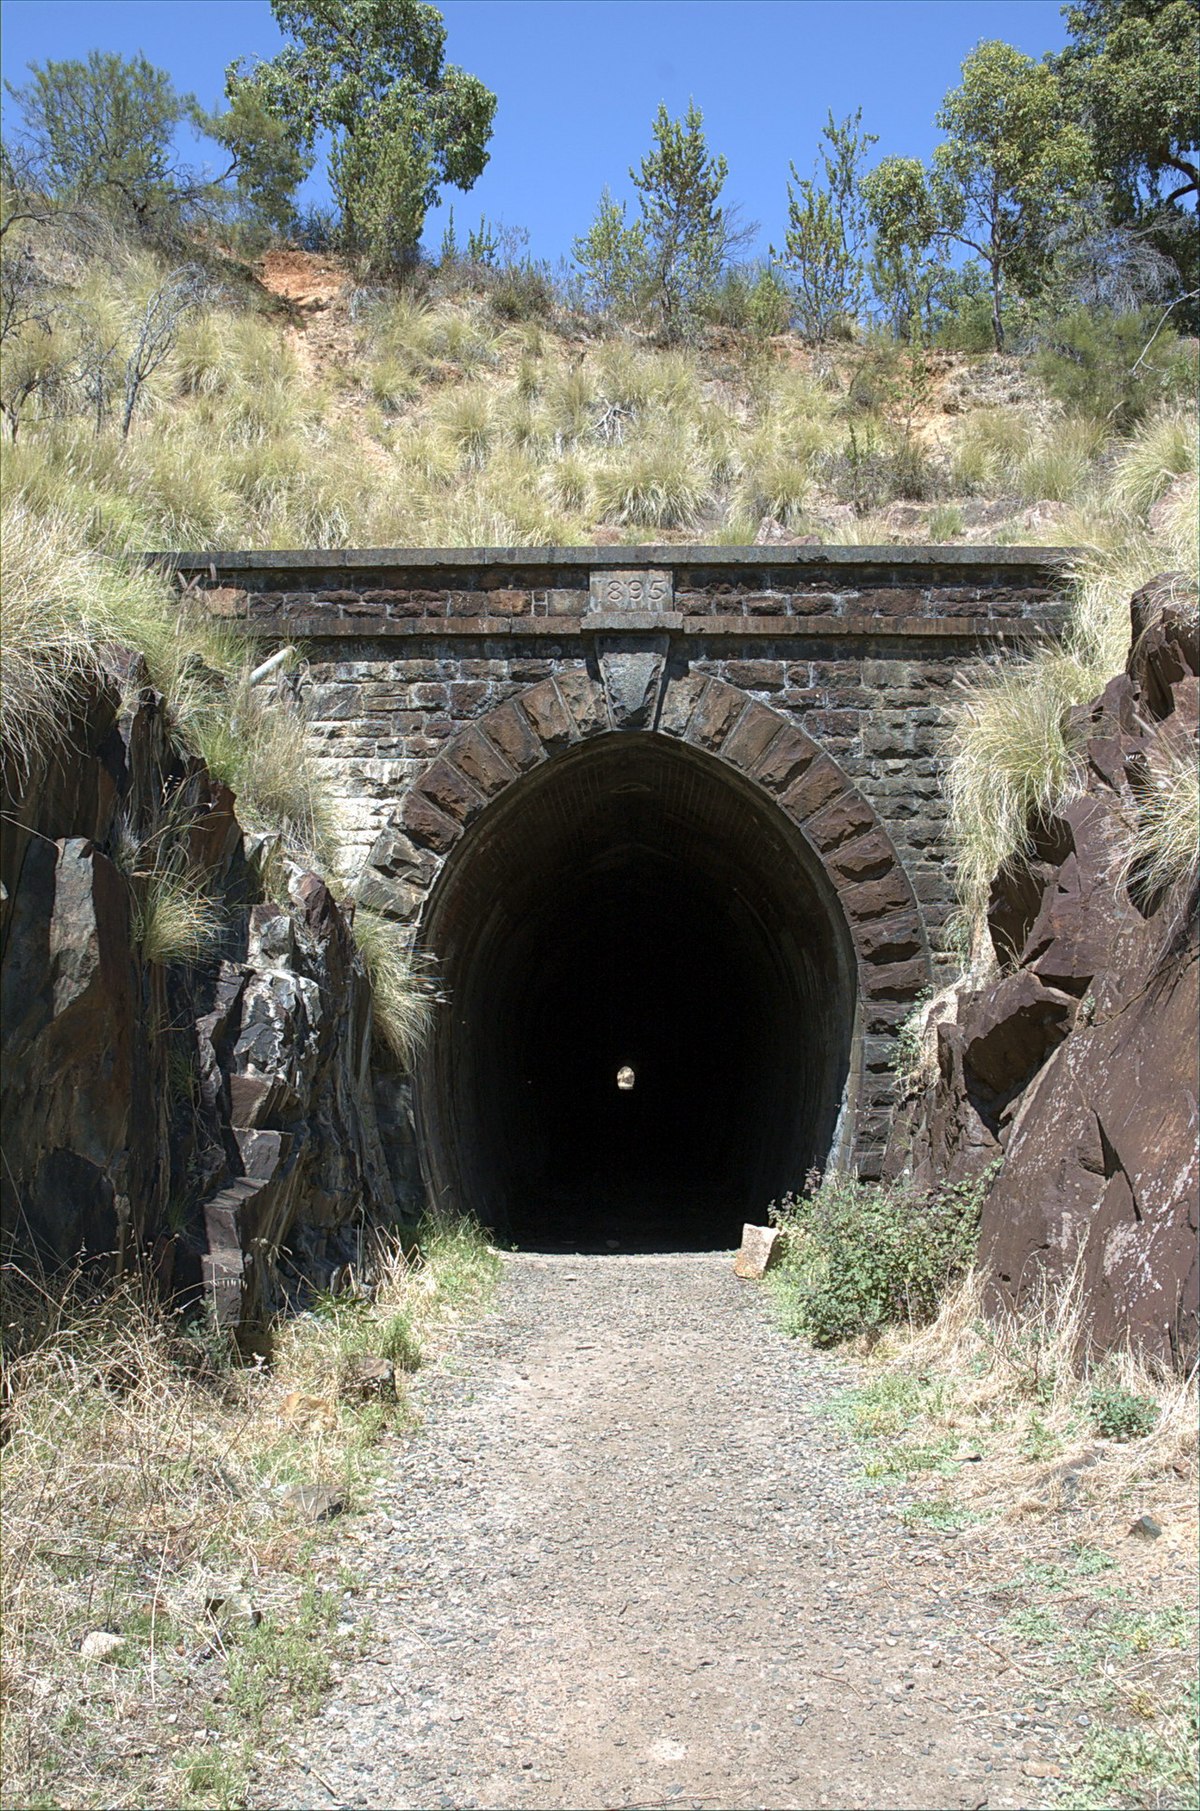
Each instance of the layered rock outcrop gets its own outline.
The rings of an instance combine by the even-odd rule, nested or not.
[[[231,792],[173,745],[164,705],[134,658],[115,651],[109,673],[95,685],[37,774],[7,770],[2,841],[3,1167],[0,1185],[7,1248],[55,1264],[87,1251],[151,1263],[170,1288],[208,1288],[222,1320],[250,1330],[297,1276],[322,1284],[354,1254],[363,1217],[387,1218],[396,1208],[372,1100],[370,986],[345,917],[320,876],[279,861],[287,901],[270,903],[260,877],[263,842],[244,837]],[[217,908],[220,935],[201,961],[148,961],[139,932],[163,852],[194,877]]]
[[[1077,1264],[1092,1336],[1103,1347],[1128,1339],[1162,1362],[1187,1362],[1197,1351],[1197,931],[1195,871],[1154,892],[1138,877],[1139,799],[1147,773],[1171,758],[1196,759],[1200,664],[1195,619],[1174,607],[1170,581],[1159,581],[1132,600],[1133,650],[1126,670],[1078,717],[1084,776],[1078,796],[1036,834],[1032,859],[1003,870],[993,885],[989,919],[1001,976],[958,995],[935,1028],[937,1070],[897,1117],[886,1168],[924,1181],[977,1175],[999,1155],[1005,1160],[982,1211],[981,1255],[996,1302],[1015,1309],[1046,1281],[1061,1282]]]

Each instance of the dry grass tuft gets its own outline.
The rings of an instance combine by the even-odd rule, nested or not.
[[[55,744],[99,671],[102,643],[124,639],[129,622],[162,607],[164,588],[156,576],[128,571],[86,550],[65,518],[36,512],[16,496],[5,497],[0,535],[2,542],[2,628],[0,632],[0,726],[6,746],[25,772]]]
[[[145,960],[159,964],[199,962],[221,936],[222,916],[218,905],[206,893],[202,879],[194,874],[175,872],[166,867],[154,869],[142,877],[140,891],[135,897],[132,932]]]
[[[380,1239],[342,1295],[323,1299],[277,1328],[271,1365],[242,1366],[211,1320],[177,1321],[139,1284],[101,1285],[79,1275],[54,1288],[7,1265],[4,1271],[4,1544],[0,1557],[5,1637],[5,1802],[103,1807],[238,1805],[259,1753],[284,1736],[285,1718],[316,1704],[330,1680],[332,1658],[348,1644],[338,1556],[287,1499],[290,1485],[322,1486],[355,1510],[385,1459],[387,1439],[412,1424],[403,1377],[458,1317],[484,1303],[500,1261],[470,1226],[428,1227],[419,1252],[394,1237]],[[398,1397],[341,1400],[338,1386],[366,1354],[393,1358]],[[112,1636],[108,1658],[89,1658],[84,1638],[98,1632]]]
[[[371,982],[374,1032],[405,1065],[410,1065],[428,1035],[433,1010],[427,977],[417,956],[406,945],[399,927],[386,917],[359,905],[354,909],[353,932]]]
[[[992,877],[1011,853],[1025,849],[1030,826],[1048,817],[1076,788],[1079,778],[1076,747],[1067,736],[1067,711],[1094,695],[1094,673],[1065,652],[1021,661],[1004,660],[971,685],[960,708],[950,744],[946,783],[960,892],[972,913],[983,913]]]
[[[949,744],[946,784],[963,909],[981,937],[988,887],[1000,864],[1026,847],[1030,829],[1070,797],[1078,782],[1077,755],[1066,722],[1071,707],[1091,701],[1129,659],[1131,596],[1163,572],[1177,575],[1176,602],[1190,615],[1196,614],[1200,555],[1194,499],[1186,484],[1150,528],[1133,510],[1134,499],[1148,505],[1185,460],[1178,428],[1180,416],[1154,419],[1126,445],[1110,486],[1065,532],[1083,548],[1074,568],[1072,610],[1062,647],[992,666],[967,688]],[[1154,795],[1147,820],[1158,847],[1180,851],[1192,832],[1189,790],[1181,770],[1170,782],[1147,782]],[[1177,873],[1183,855],[1171,856]]]
[[[1158,757],[1149,763],[1137,791],[1139,824],[1136,845],[1127,852],[1124,864],[1124,880],[1143,897],[1156,898],[1181,885],[1194,890],[1200,866],[1200,771],[1196,746],[1184,731],[1162,744]]]
[[[981,1512],[1020,1517],[1056,1507],[1057,1497],[1044,1475],[1047,1463],[1083,1445],[1095,1449],[1101,1457],[1087,1469],[1086,1495],[1097,1515],[1121,1514],[1143,1484],[1177,1497],[1180,1476],[1192,1476],[1197,1453],[1197,1375],[1165,1375],[1127,1349],[1101,1354],[1089,1351],[1085,1334],[1087,1317],[1079,1267],[1060,1285],[1043,1287],[1018,1316],[984,1312],[985,1284],[974,1272],[948,1292],[937,1318],[924,1328],[892,1331],[869,1355],[870,1368],[882,1378],[922,1380],[904,1425],[905,1439],[948,1436],[987,1452],[979,1471],[962,1467],[959,1494]]]

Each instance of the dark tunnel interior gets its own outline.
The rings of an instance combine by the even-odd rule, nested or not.
[[[449,1003],[439,1014],[418,1078],[419,1135],[430,1194],[531,1248],[582,1250],[704,1249],[735,1244],[745,1218],[764,1219],[767,1204],[834,1156],[852,1069],[855,994],[853,961],[826,883],[798,832],[729,769],[659,735],[604,737],[547,764],[508,790],[464,837],[437,883],[423,939],[439,965]]]

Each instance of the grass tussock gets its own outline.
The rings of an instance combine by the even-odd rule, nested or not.
[[[141,886],[134,899],[133,933],[144,960],[157,964],[199,962],[221,935],[222,916],[218,905],[206,893],[202,877],[158,867],[141,877]]]
[[[5,748],[25,776],[52,751],[104,670],[106,649],[117,644],[143,654],[150,681],[164,693],[180,745],[202,753],[215,777],[234,788],[242,823],[249,829],[280,834],[289,847],[327,863],[334,857],[333,813],[306,738],[303,714],[277,697],[274,688],[249,684],[254,654],[247,644],[198,612],[189,611],[159,575],[136,563],[95,551],[69,516],[40,513],[18,494],[7,493],[3,504],[0,641],[0,724]],[[143,931],[153,944],[163,926],[163,946],[181,949],[187,921],[203,918],[200,883],[172,882],[158,873],[142,901]]]
[[[371,982],[374,1033],[404,1064],[410,1064],[428,1036],[432,1011],[432,999],[417,957],[406,945],[398,926],[381,914],[359,905],[354,909],[353,932]]]
[[[1141,899],[1154,900],[1181,886],[1194,891],[1200,866],[1200,774],[1196,749],[1183,733],[1165,744],[1155,759],[1147,763],[1140,785],[1136,787],[1139,823],[1136,842],[1125,858],[1125,882]]]
[[[1079,783],[1078,742],[1069,720],[1072,709],[1095,698],[1110,678],[1124,668],[1130,654],[1130,598],[1154,577],[1174,574],[1175,606],[1194,619],[1200,595],[1194,427],[1175,412],[1154,417],[1124,444],[1105,487],[1058,533],[1082,549],[1074,565],[1070,616],[1061,647],[993,664],[965,688],[949,744],[946,783],[961,899],[967,918],[981,928],[991,879],[1001,864],[1027,847],[1030,830],[1068,800]],[[1146,832],[1178,874],[1193,827],[1186,771],[1196,752],[1182,751],[1177,773],[1146,779]]]
[[[208,1807],[242,1805],[256,1755],[285,1736],[289,1720],[318,1704],[337,1656],[354,1650],[345,1604],[361,1588],[288,1487],[321,1486],[353,1513],[362,1505],[394,1439],[413,1423],[405,1379],[461,1315],[485,1304],[499,1261],[473,1227],[426,1227],[417,1251],[386,1240],[338,1296],[323,1298],[276,1329],[271,1363],[242,1366],[213,1322],[176,1320],[134,1283],[100,1287],[79,1276],[64,1290],[5,1267],[3,1551],[5,1797],[12,1804],[131,1807],[152,1803]],[[394,1363],[396,1388],[365,1397],[352,1386],[363,1356]]]

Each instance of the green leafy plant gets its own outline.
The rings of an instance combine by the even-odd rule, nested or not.
[[[1159,1405],[1151,1399],[1137,1394],[1118,1384],[1102,1383],[1093,1386],[1088,1400],[1093,1425],[1098,1433],[1105,1437],[1124,1442],[1141,1438],[1152,1432],[1159,1420]]]
[[[865,1183],[835,1173],[812,1183],[801,1196],[789,1195],[770,1209],[770,1218],[784,1232],[785,1260],[772,1274],[777,1313],[785,1330],[807,1336],[820,1346],[877,1331],[890,1322],[921,1322],[933,1318],[948,1283],[968,1270],[974,1254],[982,1199],[991,1176],[922,1193],[904,1184]]]

